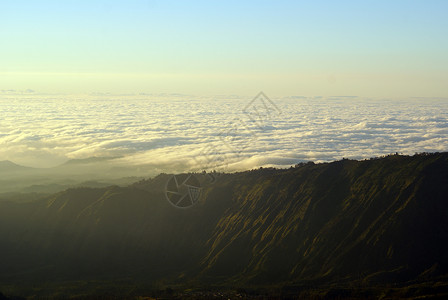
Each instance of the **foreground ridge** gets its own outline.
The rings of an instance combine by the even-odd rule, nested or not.
[[[119,286],[117,293],[138,293],[142,291],[165,290],[164,286],[176,287],[174,292],[188,297],[187,287],[195,296],[195,289],[229,289],[248,294],[262,291],[296,295],[314,292],[321,296],[342,295],[354,297],[368,289],[374,296],[389,288],[391,297],[401,297],[400,287],[413,286],[424,294],[447,294],[448,253],[448,153],[422,154],[412,156],[394,155],[362,161],[346,160],[322,164],[304,163],[290,169],[261,169],[231,174],[220,174],[212,184],[199,174],[203,191],[197,205],[187,210],[175,209],[164,197],[164,187],[170,176],[166,174],[125,187],[83,188],[70,189],[37,201],[26,203],[0,202],[0,254],[4,266],[0,270],[0,290],[7,288],[14,294],[27,296],[38,293],[52,293],[59,288],[64,292],[71,290],[94,292],[97,286]],[[29,287],[45,281],[47,289],[34,290]],[[94,279],[98,285],[87,284]]]

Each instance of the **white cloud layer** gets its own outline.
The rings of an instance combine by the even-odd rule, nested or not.
[[[132,95],[116,96],[100,95],[78,96],[19,95],[3,94],[0,98],[0,160],[8,160],[25,165],[39,167],[51,167],[62,163],[69,159],[108,156],[121,157],[113,162],[118,165],[149,165],[155,172],[178,172],[205,169],[224,169],[228,171],[247,169],[262,166],[287,166],[303,161],[332,161],[343,157],[360,159],[398,152],[406,154],[421,152],[448,151],[448,99],[413,98],[409,99],[372,99],[353,97],[291,97],[272,100],[277,109],[269,102],[256,101],[247,107],[252,99],[238,96],[205,98],[182,95]]]

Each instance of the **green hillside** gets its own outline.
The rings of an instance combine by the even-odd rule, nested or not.
[[[313,290],[318,294],[327,289],[323,295],[347,296],[346,291],[367,290],[374,296],[389,289],[389,296],[421,294],[427,295],[447,293],[448,273],[448,153],[416,155],[412,157],[396,155],[363,161],[345,160],[322,164],[306,163],[287,170],[263,169],[231,174],[215,174],[216,181],[211,183],[205,175],[195,174],[204,187],[198,204],[189,209],[175,209],[164,197],[164,187],[170,176],[165,174],[124,187],[82,188],[71,189],[28,203],[0,201],[0,235],[1,247],[0,290],[6,295],[58,295],[89,292],[101,293],[100,285],[110,292],[119,285],[121,294],[134,295],[169,286],[178,291],[189,289],[269,290],[274,293],[297,295]],[[418,286],[414,294],[400,290],[394,295],[393,288]]]

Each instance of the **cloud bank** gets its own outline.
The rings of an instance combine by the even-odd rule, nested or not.
[[[407,154],[418,152],[448,151],[448,99],[411,98],[407,99],[375,99],[355,97],[295,97],[271,98],[272,102],[251,102],[251,98],[232,96],[210,97],[198,97],[174,94],[160,95],[94,95],[82,96],[23,94],[2,94],[0,98],[0,160],[9,160],[24,165],[38,167],[52,167],[71,159],[79,159],[91,157],[119,157],[112,161],[117,166],[146,166],[154,172],[180,172],[205,169],[219,169],[230,171],[249,169],[264,166],[286,167],[302,161],[330,161],[345,158],[362,159],[397,152]]]

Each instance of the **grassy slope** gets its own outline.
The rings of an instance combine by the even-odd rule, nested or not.
[[[448,153],[410,157],[396,156],[364,161],[345,160],[327,164],[308,164],[286,170],[264,169],[220,176],[215,184],[204,184],[203,197],[198,205],[188,210],[175,210],[164,200],[163,189],[169,177],[165,174],[127,187],[89,188],[71,189],[32,203],[0,202],[0,256],[4,260],[0,273],[0,281],[15,286],[36,282],[102,280],[107,283],[122,280],[131,285],[176,284],[194,286],[213,285],[232,287],[291,286],[352,285],[369,286],[442,280],[448,272]]]

